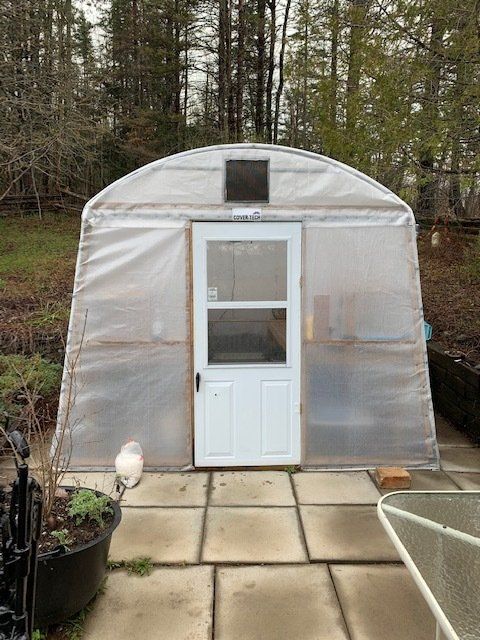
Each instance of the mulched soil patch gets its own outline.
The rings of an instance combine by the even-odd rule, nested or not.
[[[431,247],[431,232],[422,233],[418,239],[418,245],[424,314],[425,320],[433,326],[433,340],[440,343],[448,352],[475,365],[480,364],[480,279],[468,270],[468,265],[473,258],[478,245],[475,245],[475,237],[468,237],[441,229],[441,244],[437,247]]]
[[[47,553],[53,550],[59,546],[59,540],[50,534],[54,530],[64,530],[69,541],[68,549],[72,550],[97,538],[109,527],[112,522],[114,517],[113,513],[103,515],[104,527],[100,527],[95,521],[86,520],[78,526],[68,514],[68,508],[69,498],[59,498],[57,497],[54,504],[51,518],[55,519],[54,525],[54,529],[49,528],[46,524],[43,525],[38,547],[38,553]],[[10,501],[11,491],[10,487],[4,487],[4,492],[2,506],[8,511],[10,507]]]
[[[67,546],[69,550],[73,550],[77,547],[94,540],[100,536],[110,525],[113,520],[113,514],[108,514],[104,515],[104,520],[105,526],[101,527],[94,521],[86,520],[78,526],[73,518],[68,515],[68,510],[69,498],[61,498],[57,497],[53,506],[52,514],[49,519],[49,523],[54,525],[54,530],[64,531],[69,542]],[[46,553],[52,551],[59,546],[59,540],[55,537],[51,535],[52,529],[48,526],[44,525],[39,542],[38,553]]]

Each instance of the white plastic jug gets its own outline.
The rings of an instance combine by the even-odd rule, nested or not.
[[[144,459],[142,449],[139,443],[131,439],[122,446],[120,451],[115,460],[115,465],[117,478],[128,488],[134,487],[140,480],[143,470]]]

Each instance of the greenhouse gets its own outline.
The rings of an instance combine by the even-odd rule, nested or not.
[[[71,465],[77,468],[111,468],[122,444],[130,437],[142,444],[146,468],[240,467],[371,468],[382,464],[435,469],[438,457],[426,355],[414,216],[408,205],[385,187],[357,171],[329,158],[296,149],[260,144],[234,144],[195,149],[155,161],[111,184],[86,204],[83,214],[58,424],[67,416],[73,443]]]

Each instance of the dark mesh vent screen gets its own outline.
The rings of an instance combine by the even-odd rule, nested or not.
[[[226,162],[226,201],[237,202],[268,202],[269,198],[268,187],[268,161],[236,160],[230,160]]]

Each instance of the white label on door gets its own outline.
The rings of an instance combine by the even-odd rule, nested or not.
[[[209,302],[216,302],[218,299],[218,288],[216,287],[208,287],[207,292],[207,298]]]
[[[243,208],[233,208],[232,211],[232,221],[249,222],[256,222],[261,221],[262,217],[262,213],[261,209]]]

